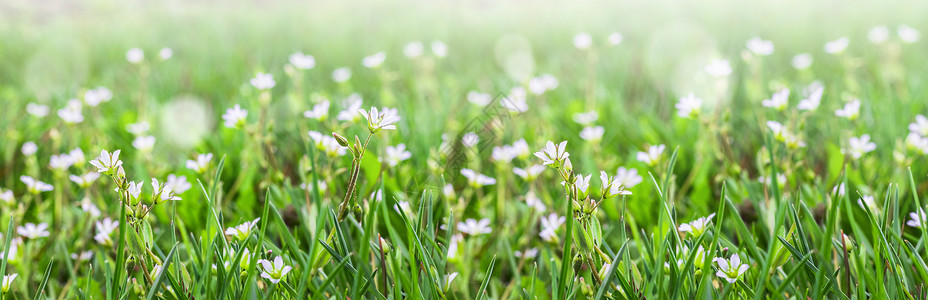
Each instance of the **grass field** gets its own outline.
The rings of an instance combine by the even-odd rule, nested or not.
[[[278,1],[185,2],[57,1],[37,3],[16,0],[0,4],[0,184],[0,272],[3,276],[1,299],[918,299],[928,298],[928,220],[923,211],[928,188],[928,4],[902,1],[879,2],[599,1],[479,1],[459,2],[392,1],[304,2]]]

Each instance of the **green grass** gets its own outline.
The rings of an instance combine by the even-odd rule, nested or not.
[[[0,194],[11,189],[14,201],[0,201],[1,273],[19,275],[0,299],[697,299],[923,299],[928,297],[928,227],[906,225],[928,191],[928,159],[906,142],[909,124],[928,112],[926,4],[898,2],[876,5],[860,2],[839,6],[793,2],[617,3],[426,3],[395,1],[344,3],[235,2],[229,7],[195,4],[147,5],[99,1],[45,7],[15,4],[0,10],[0,100]],[[566,141],[572,170],[559,161],[528,182],[511,170],[543,163],[531,153],[503,163],[493,159],[493,148],[511,145],[522,138],[533,153],[549,142]],[[355,92],[365,107],[392,107],[401,118],[396,129],[371,133],[363,116],[353,123],[336,118]],[[558,86],[539,95],[527,92],[528,111],[514,114],[500,107],[501,98],[543,73],[557,77]],[[68,125],[56,113],[71,100],[100,85],[113,91],[111,101],[82,107],[83,122]],[[102,150],[120,150],[125,174],[107,173],[86,187],[68,178],[97,171],[89,162]],[[614,176],[619,166],[636,170],[642,182],[626,188],[632,195],[604,196],[598,171]],[[176,194],[184,200],[161,202],[150,178],[165,182],[169,174],[185,176],[190,187]],[[520,44],[529,44],[534,67],[523,78],[506,67],[506,57]],[[595,110],[604,133],[600,142],[583,140],[575,114]],[[736,253],[749,268],[732,283],[717,275],[716,257],[728,259]],[[308,136],[308,131],[346,136],[347,154],[332,155]],[[150,152],[135,148],[128,125],[146,120],[156,141]],[[801,112],[796,106],[813,80],[825,86],[819,108]],[[678,117],[675,103],[691,92],[704,101],[696,117]],[[756,35],[775,42],[773,55],[755,56],[745,49],[745,41]],[[850,138],[869,134],[877,148],[855,159],[847,150]],[[61,171],[50,167],[51,157],[79,147],[86,156]],[[241,128],[225,128],[221,115],[236,104],[249,112]],[[703,67],[715,58],[728,59],[733,73],[721,79],[708,76]],[[292,269],[275,284],[262,261],[279,257]],[[789,105],[782,111],[760,105],[780,88],[790,88]],[[287,57],[298,50],[316,57],[314,69],[294,70]],[[766,124],[776,120],[807,146],[791,147]],[[27,224],[49,223],[48,237],[28,238],[16,229]],[[277,85],[263,92],[248,84],[258,71],[272,74]],[[890,26],[889,40],[879,45],[868,41],[868,30],[879,23]],[[905,44],[895,33],[901,23],[923,32],[920,41]],[[19,178],[24,175],[52,184],[55,190],[33,194]],[[862,103],[857,119],[840,118],[833,113],[855,98]],[[465,168],[495,179],[495,184],[477,187],[459,173]],[[667,146],[655,163],[640,162],[636,155],[654,144]],[[469,234],[457,223],[487,218],[489,233]],[[848,49],[838,55],[824,52],[823,45],[842,36],[850,37]],[[332,104],[325,120],[306,118],[303,114],[325,99]],[[496,100],[487,109],[467,101],[468,91],[485,92]],[[392,166],[387,148],[404,143],[411,157]],[[188,169],[185,162],[207,152],[214,156],[204,171]],[[797,53],[810,53],[814,59],[809,69],[795,70],[790,62]],[[362,67],[362,58],[380,51],[388,55],[382,67]],[[404,45],[415,40],[424,42],[423,55],[410,59],[403,54]],[[571,43],[578,32],[590,32],[594,46],[583,51]],[[49,105],[50,115],[40,118],[25,112],[28,102]],[[146,60],[133,65],[124,58],[129,47],[143,48]],[[679,229],[714,213],[700,235]],[[353,74],[348,83],[333,82],[331,72],[349,66]],[[121,224],[107,236],[97,236],[104,217]],[[544,231],[551,213],[565,218],[553,234]],[[434,39],[445,42],[449,54],[440,58],[429,47]],[[226,231],[259,218],[256,225],[237,236]],[[609,45],[605,38],[616,30],[625,36],[621,45]],[[476,131],[480,143],[469,148],[459,138]],[[27,141],[37,143],[37,153],[28,156],[20,149]],[[593,174],[586,193],[575,176]],[[140,198],[133,196],[128,182],[143,182]],[[174,49],[170,60],[157,58],[162,46]],[[873,196],[874,206],[856,204],[863,196]],[[89,260],[71,258],[86,251],[93,253]],[[91,204],[101,211],[98,217],[84,209]],[[528,200],[544,204],[543,213]]]

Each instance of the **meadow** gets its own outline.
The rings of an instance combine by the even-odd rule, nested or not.
[[[928,219],[924,211],[928,186],[928,42],[927,4],[908,2],[709,2],[561,1],[436,2],[383,0],[366,2],[231,1],[226,3],[167,1],[163,3],[92,1],[0,4],[0,196],[0,299],[928,299]]]

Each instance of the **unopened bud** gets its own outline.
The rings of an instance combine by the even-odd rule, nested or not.
[[[335,132],[332,132],[332,136],[336,139],[340,146],[347,147],[349,146],[349,144],[346,138],[343,136]]]

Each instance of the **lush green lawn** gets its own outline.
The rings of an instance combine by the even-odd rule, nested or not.
[[[917,217],[928,188],[928,66],[928,5],[917,3],[706,2],[463,3],[386,1],[347,3],[233,2],[228,4],[86,2],[0,5],[0,192],[1,273],[6,274],[1,299],[233,298],[410,299],[720,298],[863,299],[926,298],[928,276],[925,217]]]

